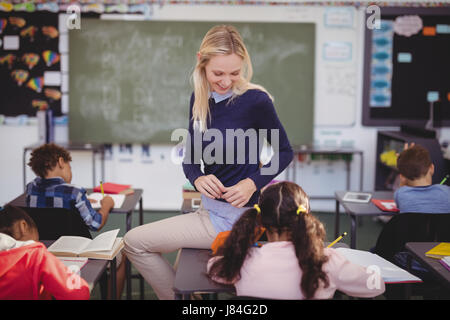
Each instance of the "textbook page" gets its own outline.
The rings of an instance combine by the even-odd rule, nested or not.
[[[93,240],[83,237],[73,236],[62,236],[51,245],[48,249],[48,251],[53,252],[72,252],[78,254],[82,252]]]
[[[88,246],[84,248],[85,249],[81,252],[85,252],[108,251],[112,249],[120,229],[116,229],[109,231],[101,234],[91,241]]]
[[[385,282],[389,283],[398,282],[421,282],[421,279],[404,270],[385,259],[379,256],[368,251],[364,251],[360,250],[345,248],[338,248],[334,250],[336,250],[347,258],[351,262],[359,265],[364,267],[375,266],[380,269],[381,276]]]
[[[114,203],[114,208],[117,209],[121,208],[126,196],[127,195],[121,194],[104,194],[108,196],[109,196],[113,199]],[[91,201],[91,205],[93,209],[100,209],[101,205],[100,201],[103,199],[103,195],[100,193],[92,193],[87,196],[88,199],[92,199],[97,201],[93,203]]]

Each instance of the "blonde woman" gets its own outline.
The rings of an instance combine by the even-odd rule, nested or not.
[[[190,102],[189,133],[183,165],[184,174],[202,195],[202,206],[193,213],[177,216],[134,228],[125,235],[125,250],[129,259],[155,291],[159,299],[173,299],[174,268],[162,257],[160,253],[172,252],[182,247],[199,248],[209,248],[219,232],[230,230],[245,210],[257,203],[261,189],[288,166],[293,157],[293,153],[285,131],[276,114],[272,97],[263,87],[251,83],[252,67],[250,57],[239,33],[233,26],[221,25],[209,29],[202,42],[197,57],[197,63],[192,76],[194,89]],[[271,144],[274,153],[270,162],[263,166],[260,165],[260,155],[263,137]],[[200,135],[204,136],[200,143],[193,137]],[[205,171],[201,171],[201,160],[203,161]]]

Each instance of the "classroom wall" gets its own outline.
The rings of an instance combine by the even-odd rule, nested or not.
[[[364,151],[364,190],[374,190],[376,131],[385,129],[394,130],[399,128],[387,128],[365,127],[361,126],[362,65],[365,22],[363,12],[364,8],[343,7],[295,6],[258,6],[204,5],[165,5],[161,7],[154,6],[153,19],[169,20],[266,21],[316,22],[316,51],[314,135],[314,142],[319,145],[336,146],[352,146]],[[143,155],[141,146],[133,144],[133,154],[119,153],[119,145],[113,145],[113,156],[106,159],[106,181],[132,184],[133,187],[144,189],[144,208],[152,210],[179,210],[182,199],[181,186],[186,182],[181,165],[172,162],[172,147],[160,145],[150,147],[150,157]],[[0,177],[0,205],[12,199],[23,191],[22,155],[24,146],[35,143],[37,139],[38,125],[34,122],[27,125],[0,125]],[[334,190],[345,190],[345,166],[343,161],[317,160],[308,159],[298,164],[297,181],[309,195],[333,195]],[[73,184],[92,187],[92,159],[90,154],[82,152],[72,152]],[[359,186],[359,158],[355,157],[351,167],[351,188],[357,190]],[[312,208],[316,210],[334,211],[334,201],[312,200]],[[55,135],[57,143],[68,141],[68,125],[57,125]],[[441,141],[450,141],[450,129],[443,129],[441,133]],[[35,177],[28,168],[26,172],[27,182]],[[98,165],[96,181],[100,179],[100,169]],[[284,179],[284,174],[280,174],[279,179]]]

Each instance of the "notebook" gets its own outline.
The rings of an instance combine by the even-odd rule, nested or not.
[[[438,261],[449,271],[450,271],[450,256],[447,256],[445,257]]]
[[[87,199],[91,199],[96,201],[91,203],[92,208],[97,209],[101,208],[101,203],[99,202],[103,199],[103,195],[100,193],[92,193],[87,195]],[[114,203],[114,208],[117,209],[121,208],[125,199],[126,195],[124,194],[107,194],[113,199]]]
[[[372,267],[374,271],[377,267],[380,271],[380,275],[386,283],[399,283],[422,282],[422,280],[408,272],[376,254],[366,251],[359,250],[346,248],[338,248],[334,249],[344,256],[351,262],[364,267]]]
[[[446,242],[442,242],[434,247],[430,250],[425,253],[426,256],[434,258],[440,259],[446,256],[450,256],[450,243]]]
[[[371,199],[371,202],[375,205],[381,210],[385,212],[399,212],[399,210],[397,207],[396,203],[392,200],[373,199]]]
[[[109,194],[126,194],[124,195],[132,194],[135,192],[134,191],[131,187],[131,185],[127,185],[112,183],[107,182],[102,184],[104,193]],[[101,185],[94,187],[93,191],[101,193]]]

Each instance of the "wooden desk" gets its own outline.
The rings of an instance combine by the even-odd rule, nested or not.
[[[359,190],[361,191],[363,187],[363,151],[357,149],[341,147],[340,148],[322,147],[312,147],[308,146],[303,148],[293,148],[294,158],[290,165],[286,169],[286,179],[296,183],[297,179],[297,171],[298,155],[302,154],[323,155],[329,155],[346,156],[344,160],[346,165],[346,189],[348,190],[352,187],[350,186],[351,176],[351,172],[350,167],[352,160],[354,154],[359,155],[360,159],[360,168]],[[332,196],[315,196],[311,195],[309,199],[328,200],[333,200],[336,199]]]
[[[112,208],[111,214],[126,214],[126,232],[131,231],[132,219],[132,214],[137,204],[139,203],[139,224],[142,225],[143,223],[143,202],[142,198],[143,190],[141,189],[134,189],[134,193],[126,197],[123,204],[122,204],[121,208]],[[126,270],[127,292],[127,299],[131,299],[132,284],[131,280],[132,276],[131,273],[131,264],[127,259]],[[26,194],[24,193],[16,198],[9,203],[12,205],[22,207],[26,207]],[[144,299],[144,282],[143,278],[139,275],[137,275],[140,281],[140,295],[141,299]],[[92,189],[86,189],[87,194],[92,193]]]
[[[80,269],[80,276],[89,284],[90,288],[93,288],[107,268],[109,260],[92,259],[88,259],[88,261],[84,267]],[[55,240],[40,240],[48,248]],[[116,276],[112,280],[112,286],[113,292],[116,292],[115,287],[116,289]],[[115,263],[116,259],[113,259],[111,265],[114,265],[114,273],[115,275]],[[113,266],[111,266],[111,271],[113,268]],[[113,272],[111,272],[112,277]]]
[[[99,154],[101,162],[101,180],[104,181],[105,171],[104,160],[104,156],[105,152],[103,144],[92,144],[70,143],[55,143],[69,151],[75,151],[92,152],[93,181],[93,188],[97,185],[95,163],[96,155]],[[26,188],[26,156],[28,152],[42,145],[43,144],[38,143],[24,147],[23,154],[23,178],[24,192]]]
[[[396,213],[382,211],[371,202],[365,203],[344,202],[343,198],[348,191],[336,191],[335,194],[336,203],[335,222],[335,239],[340,235],[339,229],[340,219],[340,205],[342,205],[347,213],[351,219],[351,229],[350,233],[351,239],[351,243],[350,247],[355,250],[356,246],[356,242],[357,222],[358,217],[365,216],[392,215]],[[376,191],[374,192],[368,192],[372,194],[372,198],[379,199],[393,199],[393,191]]]
[[[441,242],[410,242],[405,244],[405,247],[413,256],[416,259],[423,265],[442,282],[443,286],[444,286],[450,289],[450,273],[439,261],[439,259],[432,258],[425,255],[425,253],[440,243]]]
[[[211,250],[207,249],[182,248],[179,257],[173,289],[175,294],[175,299],[180,300],[189,300],[192,293],[200,292],[203,293],[208,293],[216,295],[219,293],[234,293],[235,289],[233,285],[225,285],[214,282],[207,276],[206,271],[207,262],[211,256]],[[347,249],[348,245],[344,243],[336,243],[333,248],[343,247]],[[331,242],[326,242],[325,245],[326,246]]]

